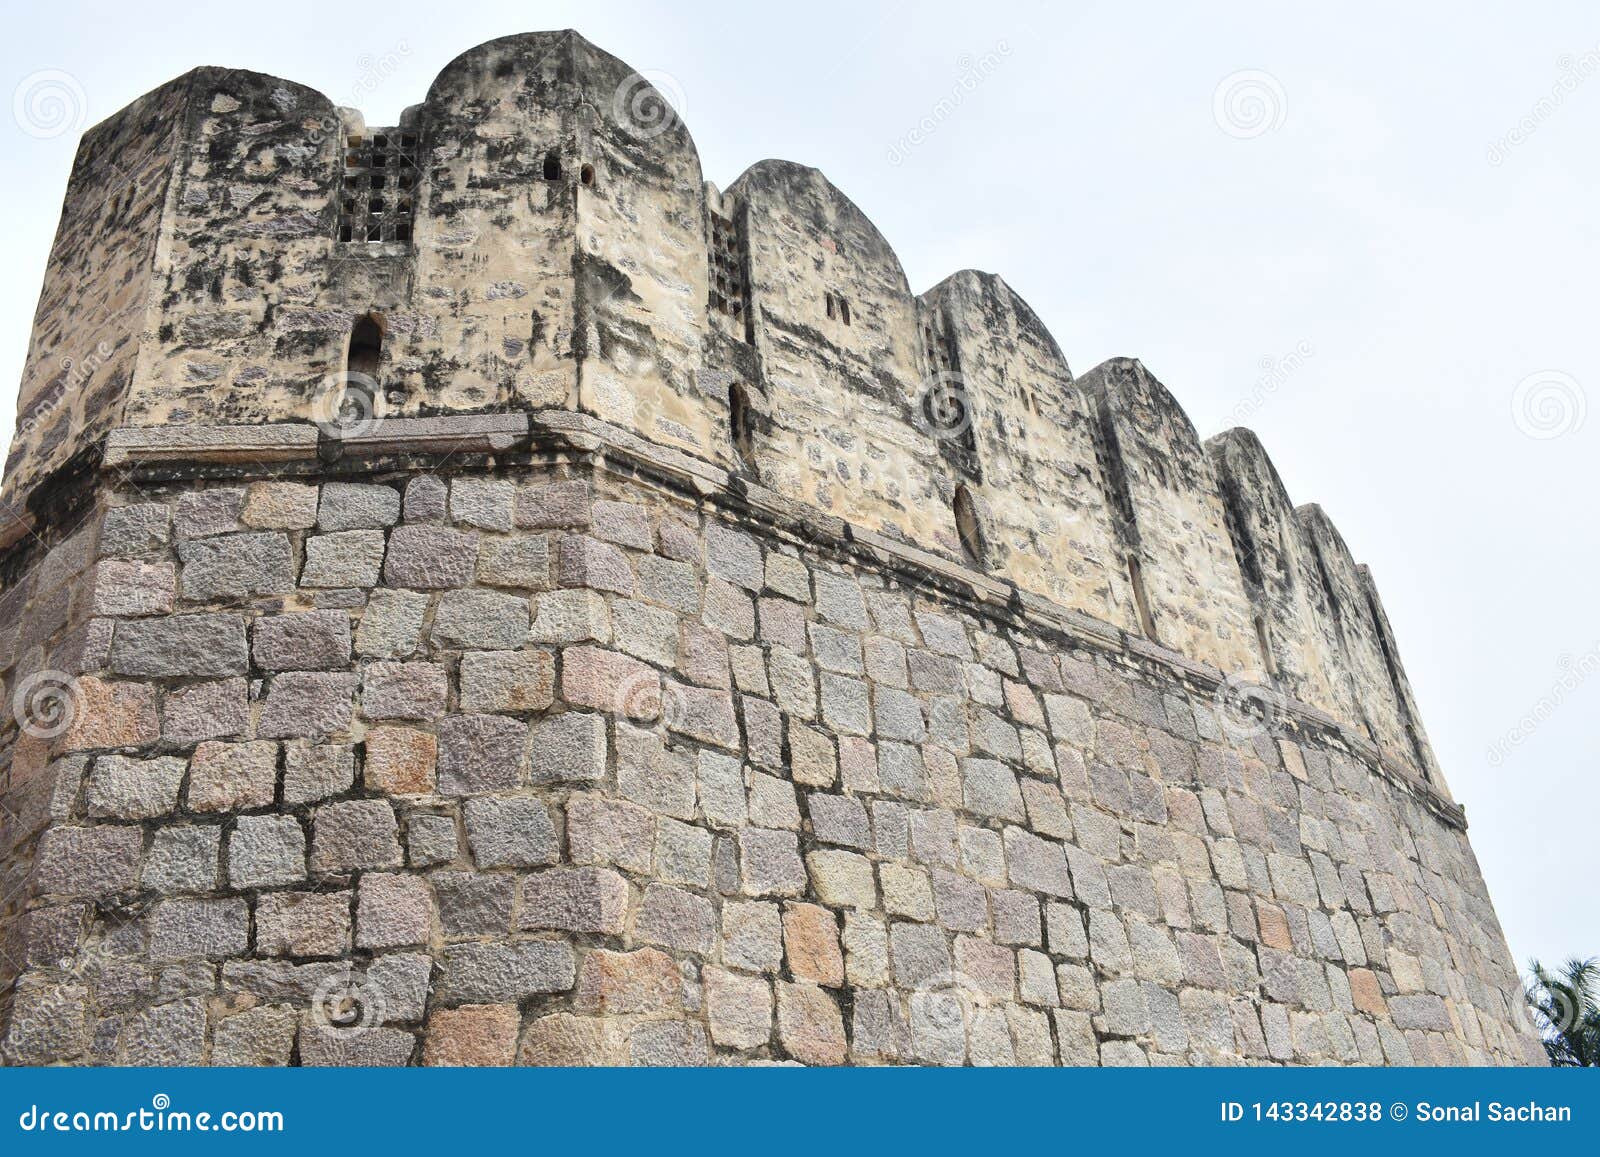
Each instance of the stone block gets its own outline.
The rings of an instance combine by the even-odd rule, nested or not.
[[[341,956],[349,951],[351,934],[350,891],[323,892],[286,891],[263,894],[257,902],[255,920],[257,953],[271,956]]]
[[[243,618],[232,614],[186,614],[162,618],[118,623],[113,639],[110,666],[113,673],[142,677],[212,678],[246,674],[249,667]]]
[[[401,494],[391,486],[330,482],[322,486],[317,525],[323,531],[344,531],[362,529],[380,529],[394,525],[400,517]]]
[[[530,626],[529,604],[526,598],[501,592],[475,589],[446,591],[436,607],[429,639],[435,648],[499,650],[518,648],[527,640]]]
[[[348,731],[352,718],[356,679],[354,675],[341,673],[286,672],[276,676],[271,680],[257,726],[257,735],[262,738],[320,738]]]
[[[438,788],[441,794],[457,796],[512,789],[522,784],[524,752],[528,727],[518,721],[497,714],[449,715],[438,724]]]
[[[557,834],[546,805],[535,799],[476,797],[467,800],[464,807],[468,843],[478,868],[541,866],[555,863],[558,857]]]
[[[253,629],[252,657],[256,666],[267,671],[313,670],[341,670],[349,666],[351,655],[350,617],[345,611],[330,610],[266,616],[257,620]]]
[[[614,871],[602,868],[550,868],[531,874],[523,882],[521,926],[528,930],[549,929],[573,932],[621,933],[626,919],[629,889],[626,881]]]
[[[380,530],[354,530],[307,537],[305,544],[306,557],[300,580],[300,586],[310,588],[370,588],[378,585],[386,547],[385,533]]]
[[[514,1005],[494,1004],[490,1005],[470,1005],[436,1011],[429,1020],[423,1048],[423,1064],[431,1066],[508,1066],[514,1064],[521,1016]]]
[[[508,712],[541,711],[553,704],[555,664],[551,653],[536,650],[468,652],[461,657],[459,672],[461,710],[472,712]]]
[[[412,728],[397,726],[377,726],[368,730],[364,742],[363,781],[368,788],[396,795],[430,794],[434,789],[436,780],[437,742],[435,735]]]
[[[295,566],[288,538],[283,533],[244,533],[180,542],[177,550],[182,566],[180,589],[183,599],[200,602],[241,599],[256,596],[290,592],[295,588]]]
[[[353,786],[355,773],[354,748],[346,744],[317,744],[301,741],[284,744],[283,800],[288,804],[313,803],[344,793]]]
[[[228,839],[228,879],[231,887],[241,889],[297,883],[305,879],[305,837],[298,820],[291,816],[241,816]]]
[[[448,674],[444,665],[436,663],[379,661],[367,665],[362,674],[361,706],[363,715],[372,720],[392,720],[433,721],[444,715],[448,696]]]
[[[423,590],[445,590],[465,586],[472,581],[477,562],[478,540],[473,533],[426,525],[404,525],[391,531],[383,572],[383,581],[390,586]]]
[[[90,817],[120,819],[146,819],[171,813],[177,806],[179,790],[186,768],[185,759],[168,756],[142,760],[120,755],[102,755],[95,760],[89,773],[85,798],[86,812]]]
[[[383,800],[350,800],[321,805],[313,811],[311,868],[317,875],[355,870],[399,867],[402,861],[396,820],[392,806]]]
[[[420,876],[406,874],[368,873],[361,877],[357,899],[356,928],[356,945],[366,949],[386,949],[426,944],[430,937],[433,900],[427,882]]]
[[[170,690],[166,696],[162,712],[162,739],[169,744],[185,747],[206,740],[228,738],[249,733],[251,722],[247,685],[243,677],[193,683]]]

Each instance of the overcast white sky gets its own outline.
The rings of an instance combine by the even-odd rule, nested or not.
[[[1600,954],[1600,890],[1594,886],[1595,763],[1600,736],[1600,603],[1594,596],[1599,418],[1586,403],[1600,388],[1594,281],[1600,258],[1600,16],[1593,4],[1405,5],[1151,5],[810,1],[792,5],[428,2],[108,5],[59,1],[13,9],[0,50],[0,80],[13,95],[13,116],[1,118],[0,412],[11,414],[37,294],[79,130],[199,63],[256,69],[309,84],[389,125],[453,55],[499,34],[570,26],[647,74],[681,106],[710,179],[725,187],[752,161],[775,156],[819,166],[881,226],[919,292],[963,266],[999,272],[1033,304],[1080,374],[1111,355],[1137,355],[1172,389],[1205,437],[1246,418],[1270,450],[1295,502],[1320,501],[1377,578],[1447,778],[1468,812],[1472,839],[1517,960]],[[71,106],[61,122],[21,94],[54,88]]]

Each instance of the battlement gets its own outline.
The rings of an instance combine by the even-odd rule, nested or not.
[[[626,64],[567,32],[518,35],[480,45],[451,62],[394,129],[374,129],[305,86],[254,73],[202,67],[149,94],[86,133],[74,168],[37,315],[4,486],[5,501],[23,511],[48,480],[97,460],[111,432],[316,425],[318,440],[351,454],[389,422],[457,415],[578,410],[865,528],[933,552],[1231,674],[1243,672],[1357,728],[1392,760],[1443,788],[1374,589],[1324,514],[1294,511],[1262,447],[1247,431],[1231,431],[1203,446],[1175,398],[1138,362],[1116,359],[1077,379],[1044,323],[998,276],[967,270],[916,296],[892,247],[860,210],[815,168],[762,160],[722,191],[704,181],[691,134],[667,102]]]

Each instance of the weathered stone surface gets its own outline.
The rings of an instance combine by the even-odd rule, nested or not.
[[[322,485],[317,520],[318,527],[325,531],[341,531],[392,526],[398,521],[401,497],[398,491],[388,486],[331,482]]]
[[[377,530],[355,530],[307,537],[305,544],[305,562],[300,579],[300,586],[310,588],[372,587],[378,584],[386,546],[385,533]]]
[[[529,605],[525,598],[496,591],[469,590],[465,591],[449,591],[442,595],[435,610],[430,640],[435,648],[458,649],[470,648],[496,650],[519,647],[527,638],[530,624]]]
[[[382,590],[374,592],[363,613],[355,637],[356,654],[376,658],[405,658],[415,654],[421,643],[423,624],[429,601],[428,595],[410,591]]]
[[[461,795],[514,788],[522,782],[524,753],[528,727],[518,721],[498,715],[451,715],[438,725],[438,787],[442,795]]]
[[[351,870],[398,867],[402,861],[397,825],[392,805],[380,800],[352,800],[322,805],[313,812],[312,823],[311,870],[316,873],[331,873]]]
[[[805,984],[792,984],[780,981],[777,985],[777,1015],[778,1039],[790,1056],[808,1065],[837,1065],[845,1062],[846,1042],[842,1017],[837,1006],[824,990]]]
[[[110,667],[115,673],[132,676],[153,676],[217,677],[244,674],[248,668],[244,620],[236,614],[185,614],[172,617],[119,623],[113,639]]]
[[[182,542],[177,547],[182,565],[180,588],[183,598],[195,601],[229,600],[290,591],[295,587],[295,566],[288,538],[281,533],[246,533]]]
[[[677,1010],[680,1006],[683,984],[677,963],[665,953],[652,947],[629,952],[617,952],[599,949],[588,952],[583,960],[573,1001],[575,1010],[591,1014],[629,1015]]]
[[[161,901],[151,908],[146,922],[150,959],[156,963],[204,958],[220,958],[243,955],[248,943],[250,917],[247,903],[241,899],[178,898]]]
[[[135,826],[98,825],[91,827],[57,827],[41,835],[34,868],[34,887],[38,893],[96,897],[113,895],[136,888],[143,842],[142,832]]]
[[[566,991],[572,987],[576,978],[576,962],[572,949],[563,943],[534,940],[514,943],[461,945],[445,949],[438,985],[438,997],[441,1001],[495,1003],[520,1001],[532,995]]]
[[[370,728],[365,739],[364,781],[369,788],[398,795],[431,793],[434,789],[436,776],[437,740],[433,734],[409,727],[383,726]]]
[[[344,793],[354,784],[354,749],[348,744],[319,744],[302,741],[292,741],[284,745],[283,800],[290,805],[316,802]]]
[[[448,695],[448,674],[442,664],[419,662],[373,662],[364,669],[361,696],[361,711],[368,719],[431,721],[444,716]]]
[[[264,894],[257,903],[255,917],[257,951],[264,955],[295,956],[339,956],[349,951],[351,938],[350,895],[348,891],[320,892],[287,891]]]
[[[356,918],[356,944],[362,948],[385,949],[428,943],[431,929],[432,897],[426,881],[415,875],[367,873],[360,880]]]
[[[351,637],[349,615],[342,611],[314,611],[295,614],[267,616],[257,620],[252,631],[252,657],[256,666],[267,671],[311,670],[341,670],[349,665],[351,656]]]
[[[185,766],[182,758],[166,757],[143,760],[117,755],[104,755],[96,760],[89,775],[86,793],[86,806],[89,816],[120,819],[145,819],[169,813],[176,807],[178,793]]]
[[[269,481],[253,483],[246,490],[239,521],[253,529],[305,530],[316,525],[319,491],[316,485],[291,482]]]
[[[239,818],[228,842],[228,877],[231,886],[238,889],[296,883],[305,878],[305,836],[298,820],[290,816],[244,816]]]
[[[324,737],[347,732],[351,722],[356,681],[353,675],[341,673],[285,672],[271,680],[257,726],[257,735],[262,738]]]
[[[1434,768],[1377,594],[1317,507],[1293,507],[1255,441],[1237,430],[1205,445],[1148,370],[1121,358],[1075,378],[1033,315],[998,278],[963,271],[913,299],[890,249],[814,169],[763,161],[725,193],[707,188],[682,125],[599,151],[592,182],[543,180],[543,141],[608,144],[614,65],[577,37],[500,40],[445,71],[419,115],[431,196],[415,202],[417,244],[338,242],[340,184],[362,179],[293,86],[249,73],[200,70],[173,91],[195,108],[142,103],[89,132],[42,299],[74,306],[42,320],[28,367],[6,505],[25,514],[0,593],[0,673],[9,692],[59,672],[73,710],[62,734],[31,712],[7,747],[0,878],[23,887],[0,915],[0,954],[18,961],[7,1060],[336,1063],[801,1061],[807,1063],[1507,1063],[1539,1058],[1537,1041],[1510,1017],[1521,995],[1456,810]],[[386,415],[362,431],[318,429],[330,353],[369,357],[363,309],[377,310]],[[107,158],[143,156],[152,130],[183,179],[150,179],[106,219]],[[925,377],[940,366],[961,370],[972,429],[929,432]],[[574,203],[602,284],[575,288],[567,265],[527,261],[529,236],[571,251]],[[1238,674],[1268,669],[1285,703],[1270,719],[1225,702]],[[105,237],[148,234],[184,260],[125,268]],[[364,1027],[318,989],[371,981],[384,1007]]]
[[[459,671],[461,709],[465,711],[514,712],[543,710],[553,703],[555,660],[547,651],[473,651],[462,656]]]
[[[505,1066],[514,1063],[520,1017],[515,1005],[468,1005],[457,1008],[438,1010],[430,1020],[423,1052],[423,1064],[435,1066]]]
[[[464,811],[468,843],[475,862],[481,868],[510,867],[531,867],[556,863],[558,852],[556,831],[544,802],[534,799],[479,797],[466,800]]]
[[[238,678],[200,682],[171,690],[163,702],[162,737],[166,743],[186,747],[202,740],[233,737],[248,733],[251,721],[246,680]]]
[[[451,589],[470,583],[477,561],[477,539],[473,534],[438,527],[406,525],[391,531],[383,572],[384,582],[392,586],[425,590]]]
[[[575,932],[621,932],[625,918],[629,892],[627,882],[613,870],[596,868],[554,868],[530,874],[523,883],[521,924],[526,930],[547,928]]]

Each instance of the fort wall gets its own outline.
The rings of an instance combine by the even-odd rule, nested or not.
[[[0,672],[16,708],[4,725],[4,1056],[18,1063],[707,1063],[1509,1063],[1540,1059],[1504,939],[1426,736],[1375,586],[1319,507],[1294,507],[1255,436],[1235,430],[1206,442],[1146,366],[1117,358],[1078,378],[1034,311],[997,276],[963,270],[917,297],[888,241],[814,168],[762,160],[723,191],[705,181],[687,127],[632,69],[568,32],[497,39],[455,59],[396,127],[378,128],[302,86],[252,73],[198,68],[87,133],[45,280],[3,492],[11,511],[0,601]],[[76,380],[59,374],[62,353],[92,340],[110,351]]]

